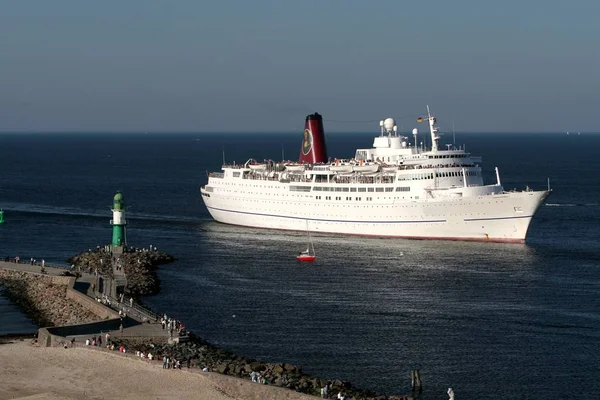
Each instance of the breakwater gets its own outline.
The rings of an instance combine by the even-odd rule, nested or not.
[[[174,256],[152,249],[140,249],[132,248],[121,254],[115,255],[103,247],[99,247],[94,250],[90,250],[80,253],[69,258],[68,262],[73,265],[75,270],[83,272],[93,273],[97,270],[100,274],[113,277],[113,263],[124,271],[127,276],[127,282],[126,293],[131,296],[138,298],[142,296],[151,295],[158,293],[160,289],[160,282],[156,272],[157,267],[171,262],[175,260]]]
[[[176,344],[154,343],[139,339],[131,340],[117,337],[113,340],[118,347],[122,345],[130,352],[151,353],[160,360],[167,357],[171,360],[179,360],[185,368],[196,368],[251,380],[254,375],[259,383],[273,385],[316,396],[320,396],[322,388],[327,387],[327,398],[337,398],[337,393],[344,393],[349,399],[380,400],[409,399],[405,396],[388,396],[378,395],[372,391],[353,387],[351,383],[337,379],[325,379],[304,374],[300,367],[287,363],[270,363],[235,355],[228,351],[214,346],[191,333],[188,341]]]
[[[64,276],[52,276],[4,269],[0,269],[0,286],[4,287],[4,294],[39,326],[52,326],[69,325],[97,320],[98,316],[87,308],[76,302],[67,298],[67,282],[72,278]]]
[[[167,333],[157,324],[144,323],[128,319],[127,323],[121,320],[114,310],[90,297],[81,290],[86,285],[77,285],[76,278],[58,275],[48,276],[40,273],[0,269],[0,284],[10,291],[10,297],[41,326],[56,326],[52,328],[40,328],[38,338],[40,344],[46,346],[82,346],[86,338],[98,335],[102,332],[111,331],[116,348],[123,346],[129,354],[138,351],[146,353],[151,352],[160,360],[166,357],[180,361],[184,368],[198,369],[246,379],[259,376],[261,384],[273,385],[316,396],[321,394],[321,388],[328,387],[328,398],[335,398],[340,392],[353,399],[374,400],[383,400],[406,399],[406,396],[380,396],[371,391],[353,387],[349,382],[336,379],[326,379],[305,375],[300,368],[292,364],[265,362],[237,355],[213,345],[191,333],[185,342],[167,344],[166,339]],[[81,280],[90,280],[91,276],[84,276]],[[156,332],[163,334],[164,338],[159,337]],[[9,266],[16,269],[19,264]],[[125,324],[125,329],[121,330],[121,324]]]

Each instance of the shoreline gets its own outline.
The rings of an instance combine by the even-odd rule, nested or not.
[[[40,347],[24,341],[14,341],[6,344],[0,344],[0,357],[3,361],[0,366],[0,398],[42,398],[47,400],[92,398],[155,399],[192,398],[205,400],[309,400],[315,397],[268,385],[261,385],[242,379],[211,372],[176,370],[165,371],[158,365],[143,360],[138,357],[112,352],[79,348],[66,349],[57,347]]]
[[[57,348],[70,347],[81,348],[85,340],[110,331],[112,339],[117,346],[124,345],[129,354],[153,352],[157,359],[168,357],[179,360],[187,369],[201,371],[206,370],[255,384],[249,380],[255,374],[259,374],[268,387],[280,388],[291,393],[303,393],[310,396],[319,396],[322,388],[328,386],[330,396],[341,392],[353,399],[369,399],[386,400],[411,398],[406,396],[394,396],[378,395],[370,390],[355,388],[350,383],[337,379],[326,379],[306,375],[296,366],[287,363],[265,362],[233,354],[228,350],[216,347],[192,333],[184,340],[177,335],[177,340],[169,339],[166,330],[158,323],[136,321],[128,317],[120,322],[126,326],[119,333],[119,316],[115,311],[91,298],[88,293],[79,293],[75,288],[77,280],[73,277],[60,276],[61,270],[49,270],[50,276],[32,271],[14,271],[15,264],[7,265],[0,264],[0,284],[12,283],[12,287],[22,289],[12,294],[22,298],[23,303],[35,306],[23,310],[28,316],[33,311],[38,317],[46,311],[43,306],[58,304],[57,308],[62,312],[71,315],[73,309],[87,308],[88,314],[76,313],[78,320],[65,319],[63,315],[55,315],[50,328],[39,328],[38,333],[39,344]],[[22,339],[17,334],[4,338],[0,337],[0,343],[10,341],[31,339],[28,334]],[[38,289],[27,291],[27,284]],[[116,351],[105,350],[110,354],[120,354]],[[51,296],[45,289],[53,289]],[[93,281],[93,275],[86,278]],[[7,274],[12,276],[7,280]]]

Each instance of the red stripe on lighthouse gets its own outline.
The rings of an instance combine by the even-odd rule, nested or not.
[[[316,113],[306,116],[305,126],[299,158],[299,162],[312,164],[317,163],[326,163],[328,160],[324,136],[324,132],[322,118],[321,114]]]

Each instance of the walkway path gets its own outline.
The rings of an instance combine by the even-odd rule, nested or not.
[[[165,341],[169,336],[168,331],[162,328],[161,322],[144,322],[138,316],[138,314],[131,312],[123,320],[123,332],[120,331],[118,323],[110,326],[113,328],[108,330],[113,337],[145,337],[164,338]],[[95,295],[92,286],[95,282],[96,277],[92,274],[82,272],[82,276],[75,282],[74,289],[82,293],[95,300]],[[41,267],[38,265],[33,265],[26,263],[19,263],[0,261],[0,268],[4,269],[36,274],[41,274]],[[56,268],[46,266],[44,275],[53,276],[62,276],[70,269],[64,268]],[[83,335],[70,335],[66,337],[70,340],[74,338],[78,341],[85,341],[85,339],[102,333],[106,333],[107,330],[99,330]],[[113,309],[118,310],[115,303],[113,304]],[[122,308],[129,310],[128,304]]]
[[[11,270],[21,271],[25,272],[34,273],[41,273],[41,265],[32,265],[29,263],[21,262],[17,263],[13,262],[0,261],[0,268]],[[45,270],[47,275],[51,275],[56,276],[63,275],[65,272],[70,270],[67,268],[60,268],[45,266]],[[93,276],[89,274],[83,274],[91,276]]]

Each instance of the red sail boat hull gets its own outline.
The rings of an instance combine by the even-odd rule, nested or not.
[[[303,262],[312,262],[315,260],[316,256],[312,255],[298,255],[297,258],[298,261]]]

